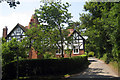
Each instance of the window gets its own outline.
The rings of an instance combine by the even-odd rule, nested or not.
[[[79,49],[74,49],[74,54],[79,54]]]
[[[18,29],[17,27],[16,34],[20,34],[21,33],[21,29],[19,27]]]
[[[79,50],[78,46],[74,46],[73,53],[74,54],[79,54]]]
[[[61,55],[62,54],[62,50],[58,49],[57,51],[56,49],[56,55]],[[64,54],[64,53],[63,52],[63,54]]]
[[[56,51],[57,56],[58,55],[61,54],[61,50],[59,49],[57,50]]]
[[[80,49],[83,49],[83,43],[80,44]]]

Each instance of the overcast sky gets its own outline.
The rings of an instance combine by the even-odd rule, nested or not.
[[[8,4],[5,2],[0,3],[0,36],[1,38],[3,33],[3,29],[6,25],[8,28],[8,33],[15,27],[17,23],[19,23],[24,26],[27,26],[29,22],[32,15],[33,13],[34,15],[34,10],[39,8],[40,4],[41,4],[40,1],[41,0],[18,0],[20,1],[20,5],[17,6],[16,9],[10,8]],[[85,2],[82,1],[84,0],[64,0],[64,2],[68,2],[72,5],[69,7],[69,12],[72,13],[73,18],[71,19],[74,21],[79,21],[79,13],[85,13],[85,11],[83,11],[83,7],[85,3]]]

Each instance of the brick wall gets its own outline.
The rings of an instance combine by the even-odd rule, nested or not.
[[[73,54],[73,50],[71,56],[71,57],[74,56],[78,56],[84,54],[84,50],[79,50],[79,54]],[[70,57],[70,54],[66,54],[64,50],[64,56],[65,58]],[[56,55],[57,58],[61,57],[61,55]]]
[[[34,48],[31,48],[29,52],[29,59],[37,59],[37,51],[34,50]]]

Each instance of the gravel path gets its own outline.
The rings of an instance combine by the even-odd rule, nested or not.
[[[89,57],[88,60],[89,60],[91,64],[90,63],[89,68],[82,72],[78,74],[73,75],[69,78],[114,78],[119,76],[115,73],[114,74],[114,70],[113,72],[112,70],[108,65],[101,61],[93,57]]]

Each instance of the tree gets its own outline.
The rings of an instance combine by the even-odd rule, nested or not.
[[[59,34],[60,34],[58,30],[57,29],[51,30],[43,30],[43,25],[40,25],[36,27],[33,27],[27,31],[26,35],[29,35],[28,40],[32,41],[31,42],[30,44],[32,49],[32,47],[38,52],[38,56],[39,54],[43,54],[47,52],[51,52],[54,53],[58,48],[59,50],[61,46],[60,45],[60,40],[61,38]],[[63,34],[64,40],[64,42],[68,40],[69,40],[68,43],[70,41],[70,37],[68,37],[68,31],[64,30],[61,31],[65,33]]]
[[[114,3],[106,2],[89,2],[88,4],[87,2],[85,6],[84,4],[84,9],[90,13],[86,14],[82,14],[80,15],[81,17],[80,16],[81,24],[82,28],[86,28],[86,32],[83,34],[88,36],[87,45],[87,49],[90,51],[94,51],[96,56],[100,58],[101,57],[105,54],[107,54],[108,61],[109,60],[119,61],[118,60],[118,56],[119,52],[118,48],[119,48],[118,46],[119,40],[117,40],[119,36],[119,32],[120,32],[118,28],[119,26],[118,22],[119,16],[119,8],[118,6],[120,5],[119,1],[118,3],[112,2]]]
[[[54,47],[53,49],[51,44],[50,46],[50,33],[42,29],[42,25],[39,25],[41,26],[33,27],[26,32],[26,35],[30,35],[28,36],[28,40],[31,40],[29,41],[30,43],[29,44],[31,48],[33,48],[39,53],[37,54],[42,54],[46,52],[47,51],[54,49]],[[51,42],[52,42],[52,41],[51,40]]]
[[[80,26],[80,22],[76,21],[77,22],[70,21],[72,22],[69,22],[67,29],[74,29],[79,30]]]
[[[25,43],[24,39],[22,42],[17,41],[16,37],[15,39],[14,37],[10,42],[6,42],[2,43],[2,55],[3,65],[4,65],[11,62],[12,61],[16,60],[17,58],[17,53],[20,59],[21,58],[26,58],[27,57],[27,53],[28,53],[26,50],[26,46],[23,44],[25,44],[24,41]]]
[[[64,25],[62,24],[67,23],[68,23],[70,18],[71,18],[71,13],[68,13],[68,9],[67,9],[70,5],[69,3],[63,4],[60,2],[52,2],[50,3],[45,3],[44,5],[40,5],[40,8],[35,10],[35,13],[39,20],[39,24],[40,22],[41,24],[37,26],[40,26],[39,29],[40,30],[37,34],[37,31],[35,35],[34,33],[35,37],[34,35],[34,39],[36,36],[36,35],[40,37],[36,37],[38,38],[36,40],[35,38],[34,44],[41,44],[43,44],[35,47],[34,45],[35,50],[37,47],[38,49],[36,50],[42,49],[43,49],[43,50],[47,48],[45,45],[48,44],[47,47],[48,45],[53,47],[58,46],[56,47],[62,50],[62,57],[64,57],[63,52],[64,48],[63,43],[64,45],[66,40],[67,42],[67,36],[69,35],[63,33],[67,32],[66,30],[65,32]],[[37,43],[36,42],[36,41],[40,41]],[[43,42],[45,41],[48,43]],[[32,31],[34,30],[30,31],[33,33]],[[45,46],[42,46],[43,45]],[[43,47],[40,47],[41,46]]]
[[[2,54],[2,39],[0,37],[0,64],[1,62],[2,56],[1,52]]]
[[[2,46],[1,48],[2,44],[2,39],[0,37],[0,55],[1,57],[1,53],[2,49],[1,50]]]

